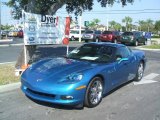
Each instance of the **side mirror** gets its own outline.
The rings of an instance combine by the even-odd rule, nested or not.
[[[118,65],[119,64],[124,61],[128,61],[130,59],[126,58],[122,58],[118,61]]]
[[[122,58],[122,56],[120,55],[116,55],[116,61],[120,61]]]

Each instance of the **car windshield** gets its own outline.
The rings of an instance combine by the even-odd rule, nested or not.
[[[121,35],[133,35],[133,33],[131,32],[125,32]]]
[[[67,58],[72,59],[84,60],[88,61],[101,62],[110,62],[113,56],[113,54],[114,48],[109,46],[100,45],[86,44],[82,46],[78,48],[77,48],[70,52],[67,56]]]
[[[112,34],[112,32],[110,31],[104,31],[103,34]]]
[[[93,34],[93,31],[87,31],[84,33],[89,34]]]
[[[79,31],[75,31],[73,30],[71,31],[70,32],[70,33],[75,34],[79,34]]]

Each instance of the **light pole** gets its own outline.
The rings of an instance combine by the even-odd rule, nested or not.
[[[0,1],[0,40],[1,38],[1,0]]]
[[[79,17],[79,42],[81,42],[81,35],[82,23],[82,13]]]
[[[107,32],[108,30],[108,19],[109,15],[108,10],[109,12],[108,7],[108,2],[107,5]]]

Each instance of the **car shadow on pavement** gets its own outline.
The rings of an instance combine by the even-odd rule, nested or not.
[[[115,88],[109,92],[103,95],[103,98],[110,95],[111,94],[120,89],[129,84],[133,82],[133,80],[131,80]]]
[[[81,105],[77,105],[73,106],[69,105],[63,105],[51,103],[42,101],[36,100],[28,96],[26,96],[26,97],[35,103],[40,105],[52,108],[57,109],[70,110],[82,110],[85,108]]]
[[[27,98],[28,98],[37,104],[48,107],[56,109],[71,110],[83,110],[84,108],[84,106],[82,105],[77,105],[73,106],[69,105],[63,105],[51,103],[37,100],[34,99],[29,97],[28,95]],[[134,81],[130,81],[128,82],[123,84],[118,87],[117,87],[109,92],[102,97],[104,97],[108,96],[113,93],[119,89],[120,89],[125,86],[133,82]]]

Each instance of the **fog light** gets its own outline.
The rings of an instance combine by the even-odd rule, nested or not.
[[[68,96],[62,95],[61,98],[63,100],[72,100],[73,98],[73,96]]]

